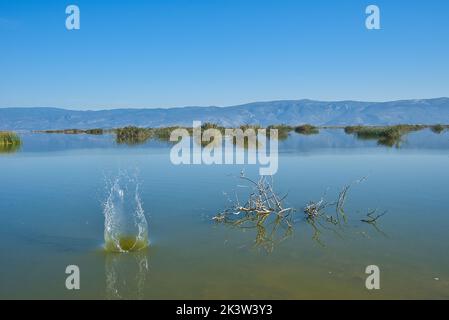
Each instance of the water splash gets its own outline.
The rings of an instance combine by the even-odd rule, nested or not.
[[[122,172],[114,179],[107,183],[108,195],[103,205],[105,221],[104,235],[105,241],[105,250],[113,252],[124,252],[137,251],[145,248],[149,245],[148,234],[148,226],[139,192],[139,184],[136,177],[131,177],[126,173]]]

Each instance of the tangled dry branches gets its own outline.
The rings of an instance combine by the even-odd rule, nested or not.
[[[242,172],[240,179],[247,181],[252,186],[252,190],[248,197],[248,200],[242,205],[237,195],[233,206],[213,217],[213,220],[220,222],[224,220],[234,220],[236,216],[239,220],[242,215],[246,217],[251,216],[256,216],[261,218],[265,218],[272,214],[284,220],[288,225],[293,211],[294,213],[294,208],[285,208],[283,203],[288,194],[282,196],[282,197],[275,193],[273,187],[273,180],[269,181],[265,176],[261,176],[259,180],[255,181],[247,177]]]
[[[222,223],[242,228],[257,228],[257,234],[255,242],[256,246],[262,246],[268,251],[272,251],[275,245],[285,239],[291,234],[293,221],[293,215],[294,209],[289,207],[285,207],[284,201],[288,194],[281,196],[274,191],[273,180],[269,181],[267,177],[261,176],[257,182],[245,176],[243,172],[239,178],[248,183],[251,189],[246,201],[242,204],[237,194],[235,196],[235,200],[228,199],[232,205],[212,218],[216,223]],[[281,237],[276,237],[279,229],[286,230]]]
[[[234,199],[229,199],[230,206],[212,218],[215,222],[242,229],[255,229],[257,234],[254,242],[256,246],[265,248],[269,252],[273,251],[275,246],[293,234],[293,214],[296,210],[283,204],[288,194],[281,196],[274,191],[273,180],[263,176],[256,181],[249,178],[242,172],[239,178],[247,183],[243,187],[250,188],[249,194],[245,194],[246,201],[242,203],[237,193]],[[332,202],[326,201],[326,193],[318,202],[310,201],[303,209],[305,220],[313,229],[313,239],[321,245],[325,246],[319,236],[325,231],[332,232],[342,239],[342,233],[348,227],[347,223],[348,217],[345,210],[345,206],[349,191],[353,184],[358,184],[367,178],[363,178],[343,187],[338,194],[337,198]],[[376,223],[379,218],[383,216],[388,212],[377,214],[377,210],[369,211],[366,218],[359,220],[373,226],[377,231]],[[332,208],[333,214],[328,214],[328,208]],[[280,234],[280,230],[285,231]]]

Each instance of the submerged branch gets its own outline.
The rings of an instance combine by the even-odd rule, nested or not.
[[[377,210],[378,209],[376,209],[367,213],[367,218],[365,219],[361,219],[361,221],[367,223],[372,224],[376,224],[377,220],[381,217],[385,215],[388,212],[386,211],[385,211],[379,214],[376,214]]]
[[[243,172],[239,178],[249,183],[251,188],[246,202],[242,205],[236,193],[235,200],[229,199],[231,206],[213,217],[212,220],[217,223],[221,223],[240,228],[255,228],[257,231],[255,242],[255,246],[265,248],[268,252],[272,252],[275,245],[283,241],[291,235],[293,223],[292,214],[295,210],[284,205],[284,201],[287,195],[280,196],[274,191],[273,184],[273,180],[269,181],[266,177],[262,176],[257,182],[245,176]],[[278,233],[280,229],[285,230],[279,238]]]
[[[247,184],[237,186],[248,188],[248,193],[245,198],[245,202],[241,202],[242,198],[235,192],[235,199],[228,199],[230,206],[212,218],[214,222],[242,229],[252,229],[256,230],[255,246],[264,248],[268,252],[272,252],[275,246],[292,235],[294,222],[293,218],[294,208],[286,206],[284,202],[288,194],[281,196],[275,192],[273,180],[262,176],[257,181],[247,177],[242,172],[239,178]],[[326,193],[317,201],[310,201],[303,209],[306,223],[311,226],[313,233],[311,238],[321,246],[326,246],[320,236],[326,232],[331,232],[343,240],[344,231],[352,227],[348,223],[349,217],[346,212],[345,207],[348,198],[348,194],[352,186],[366,180],[366,176],[345,186],[339,191],[336,199],[330,202],[326,200]],[[376,223],[387,211],[377,214],[377,210],[373,210],[367,213],[367,218],[359,220],[373,226],[379,233]],[[332,214],[326,214],[330,207]],[[280,229],[283,233],[279,234]]]

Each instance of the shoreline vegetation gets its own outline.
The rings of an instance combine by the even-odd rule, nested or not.
[[[409,133],[418,131],[428,129],[436,134],[440,134],[449,129],[449,125],[436,124],[434,125],[415,125],[405,124],[385,126],[368,126],[364,125],[346,126],[314,126],[309,124],[305,124],[297,126],[282,125],[271,125],[265,128],[257,125],[244,125],[234,128],[227,128],[214,123],[203,123],[201,127],[203,133],[206,129],[216,129],[224,134],[226,129],[240,129],[244,131],[248,129],[252,129],[256,131],[259,129],[266,129],[266,135],[270,138],[270,129],[278,129],[278,140],[286,140],[292,132],[306,136],[319,134],[321,129],[343,129],[346,134],[354,135],[357,138],[363,140],[376,140],[379,145],[390,147],[400,147],[404,137]],[[54,130],[34,131],[38,133],[59,134],[85,134],[92,135],[115,134],[117,143],[132,145],[145,143],[149,140],[155,140],[169,142],[171,132],[176,129],[186,129],[191,136],[194,130],[190,127],[174,126],[155,128],[147,128],[132,126],[113,129],[90,129],[86,130],[76,129]],[[209,144],[209,142],[203,143],[202,144]]]
[[[305,135],[310,135],[319,134],[319,128],[308,124],[304,124],[306,125],[302,125],[295,128],[295,132]]]
[[[96,129],[88,129],[84,130],[80,129],[74,129],[54,130],[46,130],[32,131],[35,133],[39,133],[58,134],[84,134],[97,135],[101,135],[105,133],[108,133],[108,130],[98,128]]]
[[[418,131],[426,129],[430,129],[433,133],[441,134],[445,129],[446,131],[449,127],[448,125],[445,126],[440,124],[434,125],[409,125],[401,124],[403,125],[385,126],[348,126],[344,128],[345,133],[355,135],[358,139],[365,140],[377,140],[377,144],[392,147],[400,147],[400,145],[403,141],[404,136],[405,136],[409,133]]]
[[[21,146],[21,140],[19,136],[14,132],[6,131],[0,131],[0,153],[11,153],[17,151]]]

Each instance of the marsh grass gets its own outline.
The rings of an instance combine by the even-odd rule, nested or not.
[[[142,144],[146,142],[151,139],[166,142],[174,143],[177,141],[170,141],[170,137],[172,132],[177,129],[186,129],[192,136],[192,128],[185,128],[177,126],[156,128],[143,128],[132,126],[120,128],[114,130],[116,137],[116,142],[119,144],[126,144],[131,145]]]
[[[261,143],[258,135],[259,129],[264,129],[258,125],[243,125],[238,128],[233,128],[237,130],[231,135],[226,136],[231,139],[232,143],[237,147],[242,148],[246,150],[255,150],[259,148],[262,144]],[[243,132],[237,133],[239,128]],[[266,132],[266,136],[270,134]]]
[[[21,144],[21,140],[19,136],[16,133],[7,131],[0,131],[0,153],[10,153],[15,152],[20,148]]]
[[[127,127],[115,129],[116,137],[116,142],[119,144],[125,144],[132,145],[145,143],[152,135],[152,133],[150,129],[136,127],[134,126],[129,126]]]
[[[378,144],[390,147],[394,146],[399,147],[402,141],[403,136],[411,132],[418,131],[426,128],[426,126],[420,125],[397,125],[393,126],[380,126],[376,127],[360,126],[348,126],[344,129],[347,134],[354,134],[358,138],[362,140],[377,140]]]
[[[222,126],[215,123],[205,122],[207,123],[202,124],[201,128],[202,132],[203,132],[209,129],[214,129],[219,130],[223,135],[225,132],[225,127]]]
[[[278,130],[278,140],[281,141],[285,140],[289,137],[289,133],[293,130],[293,127],[288,125],[280,124],[282,125],[271,125],[267,127],[266,131],[267,137],[270,137],[270,131],[271,129],[275,129]]]
[[[185,129],[191,137],[193,134],[193,128],[176,126],[156,128],[141,128],[133,126],[128,126],[130,127],[119,128],[112,131],[116,134],[116,142],[120,144],[129,144],[127,145],[141,144],[151,139],[167,142],[175,143],[177,141],[170,141],[171,132],[176,129]],[[197,143],[204,147],[212,145],[219,142],[212,139],[203,142],[204,133],[209,129],[214,129],[219,131],[224,137],[228,137],[232,142],[235,145],[248,149],[253,146],[249,142],[249,138],[244,134],[253,130],[256,137],[256,142],[254,146],[257,149],[259,139],[258,134],[258,129],[265,129],[259,125],[242,125],[236,128],[228,128],[215,123],[208,122],[201,125],[201,139],[196,138],[194,143]],[[293,131],[294,127],[282,124],[280,125],[271,125],[265,128],[267,138],[270,138],[270,130],[275,128],[278,132],[278,141],[286,140],[289,136],[289,132]],[[307,134],[319,133],[318,127],[306,126]],[[234,134],[227,134],[227,129],[236,130],[234,129],[239,129],[243,132],[243,136],[241,138],[234,130]]]
[[[203,123],[201,126],[201,135],[198,139],[198,137],[194,137],[194,142],[202,146],[202,147],[206,147],[215,145],[219,145],[223,142],[217,140],[216,138],[211,136],[210,138],[208,135],[206,139],[205,131],[212,129],[214,130],[218,130],[223,137],[225,134],[225,127],[223,127],[215,123],[206,122],[208,123]],[[191,127],[190,129],[184,128],[188,131],[191,136],[193,136],[193,130]]]
[[[400,147],[404,136],[411,132],[428,128],[436,134],[440,134],[449,128],[449,125],[409,125],[405,124],[389,126],[348,126],[344,127],[338,126],[332,126],[328,127],[324,126],[319,127],[308,124],[301,125],[296,127],[282,124],[278,125],[272,125],[265,127],[267,138],[270,138],[270,130],[275,128],[278,132],[278,140],[282,141],[287,139],[291,131],[304,135],[314,135],[320,133],[320,129],[334,128],[343,129],[348,134],[354,134],[358,139],[367,140],[377,140],[377,144],[392,147]],[[55,130],[37,131],[43,133],[84,134],[101,135],[107,133],[112,133],[116,135],[116,142],[119,144],[126,144],[131,145],[142,144],[151,139],[154,140],[172,143],[176,143],[178,141],[170,141],[171,132],[176,129],[185,129],[191,137],[193,134],[193,127],[187,127],[175,126],[155,128],[144,128],[133,126],[109,130],[101,129],[91,129],[85,130],[77,129]],[[254,130],[258,140],[257,134],[259,129],[265,129],[259,125],[248,124],[237,127],[225,127],[215,123],[207,122],[202,124],[201,129],[201,139],[196,138],[194,141],[204,147],[218,143],[211,138],[209,141],[203,141],[204,132],[209,129],[215,129],[232,140],[233,144],[249,150],[250,146],[248,137],[244,136],[243,142],[238,140],[236,134],[230,135],[226,134],[227,129],[240,129],[244,133],[250,130]]]
[[[305,125],[301,125],[296,127],[295,130],[297,133],[305,135],[310,135],[319,134],[319,128],[312,125],[306,124]]]
[[[436,124],[438,125],[434,125],[430,127],[431,131],[437,134],[440,134],[447,129],[447,126],[444,126],[440,124]]]
[[[84,130],[78,129],[66,129],[62,130],[50,130],[40,131],[44,133],[55,134],[81,134],[85,133]]]
[[[39,133],[58,134],[85,134],[96,135],[100,135],[104,134],[105,130],[103,129],[98,128],[94,129],[89,129],[85,130],[81,129],[74,129],[54,130],[50,130],[36,131]]]
[[[87,129],[89,130],[85,130],[86,135],[87,134],[94,135],[100,135],[104,134],[104,130],[102,129]]]
[[[242,125],[237,128],[239,128],[244,131],[246,131],[248,129],[252,129],[256,131],[257,133],[257,130],[262,129],[263,129],[260,125],[256,125],[244,124],[246,125]]]
[[[171,142],[170,140],[170,136],[172,132],[176,129],[178,129],[181,127],[165,127],[161,128],[154,128],[148,129],[150,134],[150,137],[153,139],[166,142]]]

